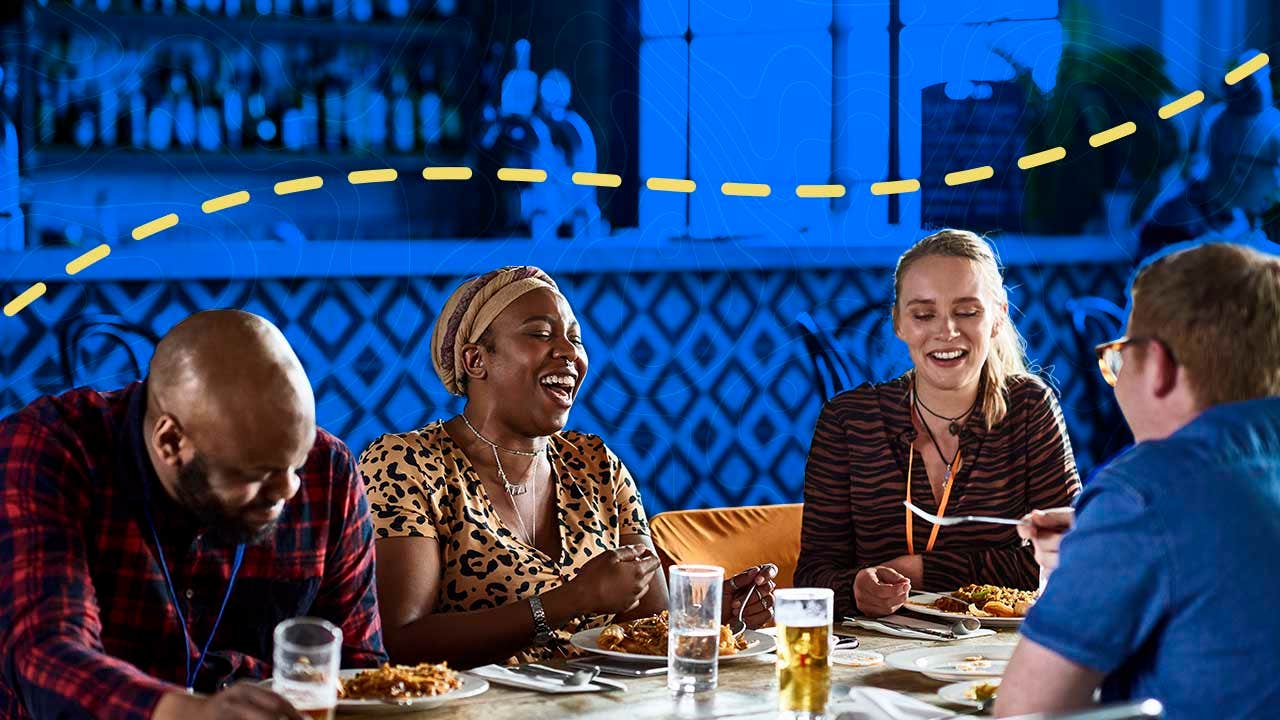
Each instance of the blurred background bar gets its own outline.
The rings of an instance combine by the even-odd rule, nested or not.
[[[1228,87],[1223,74],[1262,51],[1280,59],[1280,9],[1273,0],[770,0],[10,0],[0,5],[0,304],[43,280],[48,292],[0,326],[0,413],[73,384],[120,385],[136,376],[146,342],[195,309],[234,306],[260,313],[283,328],[316,384],[319,420],[358,451],[378,433],[415,427],[458,409],[431,375],[425,344],[439,304],[463,277],[510,263],[536,263],[556,274],[583,322],[593,367],[572,426],[604,436],[639,478],[648,510],[798,501],[813,423],[827,394],[804,340],[814,327],[845,355],[856,381],[889,379],[907,366],[887,318],[892,266],[900,252],[930,229],[951,224],[989,234],[1007,265],[1015,316],[1039,368],[1059,388],[1080,466],[1085,474],[1126,442],[1115,401],[1097,376],[1090,345],[1121,329],[1126,278],[1141,256],[1175,239],[1228,239],[1276,249],[1280,234],[1280,127],[1274,67]],[[66,329],[83,317],[114,318],[116,330],[70,344]],[[1095,150],[1087,139],[1127,120],[1139,131]],[[1197,89],[1206,100],[1166,120],[1157,109]],[[69,278],[66,265],[105,242],[111,254]],[[546,182],[501,182],[499,168],[542,169]],[[1066,156],[1023,171],[1018,159],[1061,145]],[[873,196],[873,183],[918,180],[918,192]],[[768,198],[724,194],[725,182],[769,185]],[[133,229],[173,213],[178,223],[135,242]],[[276,183],[315,176],[322,186],[280,196]],[[394,182],[353,183],[351,172],[394,169]],[[957,185],[952,173],[986,166],[992,177]],[[804,197],[799,186],[840,185],[846,192]],[[422,173],[427,168],[456,168],[445,181]]]

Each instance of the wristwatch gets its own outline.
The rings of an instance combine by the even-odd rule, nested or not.
[[[552,629],[547,622],[546,615],[540,596],[534,595],[529,598],[529,601],[534,623],[534,644],[538,646],[545,646],[551,642],[553,636]]]

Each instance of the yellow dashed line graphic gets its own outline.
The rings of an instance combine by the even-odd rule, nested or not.
[[[31,303],[45,294],[47,287],[43,282],[35,283],[4,306],[4,315],[12,317],[25,308]]]
[[[250,194],[245,190],[210,199],[202,203],[201,208],[204,213],[209,214],[248,203],[250,200]]]
[[[1130,121],[1093,135],[1089,139],[1089,143],[1092,147],[1096,148],[1126,137],[1135,133],[1137,129],[1136,124]]]
[[[138,226],[133,229],[131,235],[135,241],[139,241],[163,231],[171,228],[177,225],[179,221],[179,216],[175,213],[170,213]]]
[[[423,169],[422,174],[424,180],[434,181],[435,180],[451,180],[456,181],[472,179],[472,169],[468,167],[440,166],[434,167],[427,167]]]
[[[944,178],[945,185],[954,186],[986,180],[994,177],[994,169],[990,166],[983,166],[981,167],[948,173]]]
[[[1061,146],[1026,155],[1019,158],[1017,162],[1018,167],[1022,170],[1028,170],[1061,160],[1066,157],[1066,150]]]
[[[547,178],[547,174],[545,170],[537,169],[515,168],[500,168],[497,174],[499,180],[510,182],[526,182],[539,183],[544,182]]]
[[[65,265],[65,272],[69,275],[75,275],[97,262],[105,258],[110,254],[111,250],[110,246],[106,244],[101,244],[96,247],[84,253]]]
[[[1017,158],[1017,168],[1025,171],[1063,160],[1068,155],[1065,147],[1053,147]],[[421,171],[423,179],[429,181],[464,181],[473,178],[473,168],[460,166],[428,166]],[[109,256],[112,248],[106,244],[101,244],[65,264],[66,275],[74,276]],[[838,198],[846,196],[847,187],[837,184],[800,184],[794,186],[795,196],[802,198]],[[130,236],[135,240],[142,240],[175,226],[180,222],[177,213],[170,213],[134,227]],[[1196,90],[1159,108],[1158,116],[1166,121],[1204,102],[1205,92]],[[762,183],[725,182],[719,186],[723,195],[762,198],[771,196],[772,186]],[[694,193],[698,187],[691,179],[649,177],[644,184],[648,190],[659,192]],[[249,191],[242,190],[204,201],[200,209],[207,215],[249,203]],[[47,285],[38,281],[4,305],[4,314],[12,317],[46,293]],[[921,186],[917,178],[871,183],[871,195],[879,196],[919,192]],[[323,188],[323,179],[318,175],[276,182],[273,189],[276,195],[285,195]],[[1137,133],[1136,123],[1128,121],[1089,137],[1089,145],[1095,149]],[[995,169],[989,165],[947,173],[943,180],[950,186],[982,181],[994,177]],[[498,169],[497,176],[500,181],[541,183],[547,181],[547,172],[540,168],[504,168]],[[1232,86],[1269,65],[1269,55],[1261,53],[1226,73],[1224,80]],[[394,182],[399,179],[395,169],[369,169],[350,172],[347,179],[351,185]],[[570,181],[578,185],[613,188],[621,186],[621,176],[612,173],[574,172]]]
[[[1234,85],[1266,66],[1269,62],[1269,57],[1265,52],[1260,54],[1230,71],[1225,76],[1225,82],[1229,85]]]
[[[621,177],[615,174],[587,172],[574,172],[571,179],[573,183],[577,185],[614,188],[621,186]]]
[[[903,194],[918,192],[920,188],[920,182],[916,179],[906,179],[908,180],[888,181],[873,183],[871,187],[872,194],[878,196],[882,195]]]
[[[693,193],[696,189],[696,183],[691,180],[656,177],[647,179],[646,186],[649,190],[658,191],[686,193]]]
[[[803,198],[837,198],[844,197],[846,193],[846,186],[838,184],[828,184],[824,185],[798,185],[795,190],[797,196]]]
[[[768,197],[771,193],[771,188],[768,184],[733,182],[726,182],[721,184],[721,193],[727,196],[760,197]]]
[[[1158,111],[1158,116],[1162,119],[1167,120],[1200,104],[1206,99],[1203,91],[1197,90],[1184,96],[1161,107]]]
[[[319,189],[323,186],[323,179],[318,176],[309,176],[286,181],[279,182],[274,185],[274,192],[278,195],[284,195]]]
[[[377,169],[375,170],[369,170],[353,171],[348,174],[348,182],[353,185],[360,184],[393,182],[398,179],[398,172],[394,169]]]

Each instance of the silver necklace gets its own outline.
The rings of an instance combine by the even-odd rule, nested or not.
[[[471,432],[480,440],[490,446],[494,456],[498,477],[503,483],[504,489],[509,496],[524,495],[528,489],[523,483],[519,485],[512,484],[508,479],[500,462],[499,449],[513,455],[536,458],[548,449],[545,447],[539,451],[524,451],[511,449],[500,446],[482,435],[470,422],[464,412],[459,415]]]
[[[522,514],[515,500],[515,496],[525,494],[529,490],[526,486],[536,474],[537,457],[542,454],[540,450],[533,452],[513,450],[500,446],[481,435],[469,421],[465,414],[460,414],[465,424],[476,437],[490,446],[493,451],[498,478],[502,481],[518,523],[529,547],[536,547],[536,512],[530,521],[535,531],[531,534],[524,524]],[[535,458],[530,466],[523,483],[516,485],[510,483],[500,462],[499,449],[515,455]]]

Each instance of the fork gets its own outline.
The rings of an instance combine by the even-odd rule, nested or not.
[[[981,516],[962,516],[940,517],[926,511],[908,501],[904,501],[904,505],[914,514],[936,525],[943,526],[950,526],[968,522],[986,523],[1015,526],[1023,524],[1022,519],[1016,519]]]

